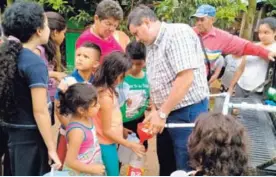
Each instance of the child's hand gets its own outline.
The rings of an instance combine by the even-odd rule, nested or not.
[[[127,139],[128,135],[134,132],[126,128],[124,128],[123,131],[123,135],[124,139]]]
[[[66,91],[68,88],[70,86],[77,83],[76,79],[72,77],[67,77],[63,79],[62,79],[58,86],[58,90],[59,88],[62,92],[66,92]]]
[[[102,164],[90,164],[91,174],[102,175],[106,174],[105,173],[105,166]]]
[[[141,157],[145,155],[145,149],[144,145],[142,145],[138,143],[132,142],[130,142],[130,147],[132,151],[136,153],[139,157]]]
[[[63,78],[67,76],[67,74],[62,72],[57,72],[56,75],[56,80],[60,82]]]
[[[50,162],[50,164],[52,160],[54,162],[53,167],[56,169],[60,169],[62,165],[62,164],[58,156],[56,151],[48,151],[49,158]]]

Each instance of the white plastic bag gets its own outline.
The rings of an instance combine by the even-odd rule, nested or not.
[[[130,162],[130,158],[132,153],[132,150],[122,145],[120,145],[118,151],[119,161],[123,164],[128,164]],[[137,142],[138,144],[139,140],[136,135],[135,133],[131,133],[133,134],[129,134],[127,138],[128,141],[133,142]]]

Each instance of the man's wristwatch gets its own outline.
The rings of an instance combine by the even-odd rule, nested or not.
[[[168,115],[162,112],[163,111],[158,111],[159,115],[160,118],[163,119],[167,119]]]

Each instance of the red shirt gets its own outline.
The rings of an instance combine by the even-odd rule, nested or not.
[[[119,51],[123,52],[123,50],[119,43],[118,43],[112,35],[107,39],[105,40],[101,38],[100,38],[92,33],[91,34],[90,28],[89,28],[81,34],[79,38],[77,40],[76,44],[76,48],[78,48],[83,44],[86,42],[91,42],[98,45],[101,49],[102,55],[100,61],[101,64],[103,62],[103,58],[107,55],[115,51]]]
[[[267,59],[269,51],[262,47],[254,44],[249,41],[239,37],[217,28],[213,27],[211,31],[208,33],[202,36],[194,26],[194,30],[197,34],[201,36],[203,41],[204,47],[210,50],[219,50],[224,54],[231,54],[240,56],[245,55],[252,55],[259,56],[262,58]]]

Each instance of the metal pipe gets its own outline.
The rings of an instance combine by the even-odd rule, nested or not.
[[[222,92],[224,93],[211,94],[210,93],[209,97],[225,97],[229,94],[226,92]]]
[[[258,169],[264,169],[276,163],[276,157],[275,157],[270,160],[257,166]]]
[[[166,126],[164,127],[169,128],[193,128],[195,125],[195,123],[168,123],[164,125]]]
[[[250,104],[244,102],[237,104],[229,103],[228,106],[230,108],[239,108],[245,110],[252,110],[261,111],[272,112],[276,112],[276,106],[267,105],[259,104]]]
[[[224,100],[222,113],[223,115],[227,115],[228,113],[229,108],[230,96],[232,96],[228,93],[226,93],[225,100]]]

